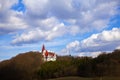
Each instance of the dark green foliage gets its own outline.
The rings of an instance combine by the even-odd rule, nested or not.
[[[113,76],[115,77],[120,76],[120,50],[115,50],[114,52],[110,53],[103,53],[97,57],[96,58],[86,57],[81,57],[63,56],[59,56],[57,57],[57,61],[51,62],[43,62],[41,53],[37,52],[28,52],[24,54],[20,54],[17,56],[9,60],[3,61],[0,64],[0,80],[37,80],[46,79],[62,77],[69,76],[73,76],[90,77],[94,77]]]
[[[76,75],[77,73],[76,74],[77,70],[77,67],[71,62],[73,61],[68,59],[64,60],[60,59],[61,60],[58,60],[54,62],[47,62],[43,64],[42,65],[39,70],[38,73],[38,74],[40,77],[41,78],[53,78],[57,77],[66,76]]]
[[[78,72],[79,76],[86,77],[92,76],[93,75],[92,68],[92,58],[87,57],[83,57],[83,59],[82,57],[80,61],[82,61],[77,64],[79,64],[78,67]]]
[[[93,59],[94,65],[93,63],[94,67],[94,72],[96,76],[120,76],[120,50],[115,50],[114,52],[106,54],[102,54],[98,56],[98,57]]]

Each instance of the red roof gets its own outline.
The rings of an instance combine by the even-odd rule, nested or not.
[[[55,54],[51,52],[48,53],[48,54],[53,57]]]
[[[47,58],[48,54],[48,51],[46,50],[45,55]]]
[[[45,54],[46,58],[48,55],[52,57],[56,54],[53,54],[55,53],[49,52],[46,50]]]
[[[44,43],[42,47],[42,54],[43,52],[45,50],[45,55],[47,58],[48,55],[52,57],[56,56],[55,55],[55,53],[51,52],[49,52],[46,50],[45,49]]]

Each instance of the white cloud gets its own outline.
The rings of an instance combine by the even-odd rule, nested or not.
[[[53,18],[46,18],[48,19],[41,20],[39,21],[40,25],[46,26],[44,27],[39,26],[41,27],[37,27],[33,29],[26,31],[28,32],[22,33],[22,34],[17,36],[12,42],[14,44],[30,43],[34,42],[38,42],[40,40],[48,40],[49,41],[57,37],[60,37],[67,33],[67,28],[64,24],[59,22],[57,19]]]
[[[5,11],[9,9],[12,5],[18,2],[18,0],[1,0],[0,3],[0,9],[1,11],[5,10]]]
[[[94,57],[92,58],[96,57],[102,53],[103,52],[97,51],[99,52],[81,52],[77,55],[81,57],[85,56]]]
[[[120,49],[120,45],[116,47],[116,49]]]
[[[119,11],[118,9],[120,4],[120,0],[68,0],[21,0],[22,6],[23,4],[22,9],[25,5],[24,11],[17,11],[21,6],[19,4],[19,0],[0,0],[0,43],[4,45],[2,49],[3,53],[5,53],[6,49],[10,49],[6,51],[8,52],[6,53],[13,53],[14,51],[17,53],[21,51],[23,52],[27,51],[22,49],[33,50],[34,48],[38,48],[38,46],[36,47],[34,46],[30,49],[30,47],[35,44],[37,45],[40,41],[40,46],[42,43],[46,43],[46,44],[49,48],[53,48],[62,55],[66,54],[66,55],[74,53],[76,55],[82,56],[86,55],[95,56],[99,54],[99,52],[106,51],[110,51],[116,49],[118,49],[120,45],[120,36],[119,38],[120,33],[120,29],[118,28],[113,28],[112,30],[108,31],[101,31],[103,30],[110,26],[115,26],[110,22],[112,18],[113,22],[119,18],[114,18],[118,13],[119,15]],[[17,47],[21,49],[15,49],[16,46],[15,46],[10,45],[10,42],[15,45],[19,45],[24,44],[23,46],[17,46]],[[92,33],[91,36],[85,39],[86,35],[84,36],[80,36],[87,33],[89,34],[86,36],[90,35],[89,32]],[[18,5],[19,6],[17,10],[16,10],[12,8],[13,4],[17,8]],[[68,44],[65,49],[63,49],[60,53],[60,50],[67,44]],[[102,33],[95,34],[94,35],[94,31],[97,33],[98,31]],[[8,47],[6,48],[7,45],[9,45],[13,48]],[[71,43],[68,43],[72,41],[72,40],[76,40]],[[80,41],[78,40],[83,39],[85,40]],[[28,49],[27,46],[30,46]],[[25,48],[20,48],[20,47],[24,47]],[[12,33],[12,35],[8,34]]]
[[[23,4],[25,5],[26,9],[24,13],[22,12],[18,12],[11,9],[10,10],[11,6],[18,2],[17,1],[17,0],[13,1],[15,0],[8,1],[10,0],[5,0],[0,2],[0,8],[1,10],[0,15],[2,22],[0,19],[0,34],[2,34],[14,32],[18,31],[18,35],[17,36],[13,41],[13,43],[27,43],[36,42],[42,39],[43,40],[52,40],[58,37],[59,37],[63,36],[67,34],[73,36],[73,37],[79,34],[82,34],[87,32],[91,32],[94,30],[100,30],[100,31],[107,27],[108,24],[111,17],[115,15],[117,11],[116,8],[118,5],[118,1],[110,0],[103,1],[93,0],[94,1],[86,0],[87,1],[79,0],[35,0],[37,1],[29,0],[23,0]],[[66,25],[64,22],[64,21],[67,23]],[[1,15],[2,15],[4,16],[1,17]],[[21,33],[19,33],[20,30]],[[37,38],[37,39],[34,38],[38,37]],[[9,5],[4,5],[7,4]]]
[[[40,39],[44,38],[44,36],[46,33],[42,31],[41,30],[36,28],[36,29],[30,31],[26,33],[21,34],[20,36],[16,36],[14,40],[13,39],[12,44],[19,44],[28,43],[32,43],[38,41]]]
[[[120,33],[120,29],[118,28],[114,28],[110,31],[103,31],[102,33],[94,34],[88,38],[82,41],[83,45],[84,46],[88,47],[93,46],[101,46],[106,44],[110,44],[111,43],[120,41],[120,35],[119,37]]]
[[[57,37],[58,37],[62,36],[68,32],[65,31],[67,31],[65,26],[63,25],[65,24],[60,23],[62,24],[59,24],[56,26],[50,31],[49,30],[46,38],[46,40],[51,40]]]
[[[10,33],[20,30],[26,29],[28,27],[27,24],[26,22],[25,24],[25,20],[24,22],[22,15],[23,17],[23,13],[21,12],[19,12],[11,10],[11,7],[19,1],[17,0],[4,0],[0,1],[0,34],[4,34],[8,33],[6,34]]]
[[[97,37],[103,40],[104,41],[119,41],[120,39],[120,35],[119,37],[120,33],[120,28],[114,28],[110,31],[104,31]]]
[[[80,30],[79,26],[75,26],[77,25],[73,26],[70,26],[70,31],[68,31],[72,34],[70,35],[75,35],[81,32],[79,32]]]
[[[48,14],[48,8],[50,8],[46,5],[48,5],[48,1],[50,0],[35,0],[37,1],[30,0],[32,1],[28,0],[23,0],[24,5],[25,5],[27,10],[26,11],[27,16],[32,17],[30,18],[35,18],[39,17],[37,18],[41,17],[39,18],[46,17],[47,12]]]
[[[68,49],[74,48],[79,46],[80,45],[79,41],[76,40],[76,41],[70,43],[65,47]]]
[[[80,48],[80,42],[76,40],[77,41],[72,42],[65,46],[67,47],[63,49],[59,52],[59,55],[70,55],[71,53],[75,53],[72,55],[77,54],[78,54],[78,52]]]
[[[0,30],[1,30],[0,34],[10,33],[15,32],[21,30],[27,29],[28,27],[27,23],[24,22],[24,21],[20,16],[24,15],[20,12],[15,12],[11,11],[9,17],[5,20],[7,21],[1,22],[0,23]]]
[[[109,51],[113,51],[115,49],[117,48],[115,47],[119,48],[120,44],[120,35],[119,37],[120,33],[120,28],[113,28],[113,29],[108,31],[106,30],[103,31],[103,32],[95,34],[93,34],[89,37],[81,41],[74,41],[70,43],[66,46],[66,51],[69,50],[71,50],[73,54],[74,53],[79,53],[79,54],[81,57],[84,53],[84,55],[95,56],[99,54],[100,52]]]
[[[53,18],[54,16],[59,20],[64,20],[69,23],[71,24],[70,20],[72,20],[77,21],[72,24],[74,26],[78,25],[82,31],[83,32],[87,32],[89,30],[89,31],[96,30],[101,30],[105,28],[109,22],[110,18],[116,14],[117,14],[117,12],[116,8],[118,5],[118,1],[116,0],[117,1],[111,0],[104,1],[92,0],[94,1],[86,0],[87,1],[79,0],[56,0],[58,1],[54,0],[46,0],[42,1],[40,0],[34,1],[24,0],[24,4],[25,4],[27,8],[26,12],[27,16],[27,18],[34,19],[34,21],[32,22],[34,22],[38,19],[40,19],[47,18],[52,16]],[[29,24],[31,22],[30,20]],[[87,27],[88,29],[86,29]]]
[[[107,27],[107,26],[109,23],[110,18],[116,14],[117,14],[117,12],[116,8],[118,4],[118,2],[113,0],[107,1],[101,1],[95,0],[91,2],[90,0],[84,1],[83,2],[79,0],[78,2],[80,3],[84,3],[82,4],[83,6],[80,5],[81,9],[81,11],[79,15],[80,15],[80,19],[77,19],[77,24],[84,29],[84,32],[95,30],[99,30],[100,31]]]

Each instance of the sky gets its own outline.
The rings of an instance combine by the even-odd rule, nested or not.
[[[21,53],[32,51],[41,51],[41,48],[43,44],[44,44],[47,50],[49,50],[53,51],[58,55],[62,55],[83,56],[90,56],[95,57],[101,53],[102,52],[110,52],[116,49],[120,49],[120,0],[0,0],[0,61],[4,60],[9,59]]]

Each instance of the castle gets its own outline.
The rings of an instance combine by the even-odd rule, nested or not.
[[[54,53],[46,50],[44,44],[42,47],[42,51],[41,52],[43,56],[43,60],[46,61],[56,61],[57,55]]]

